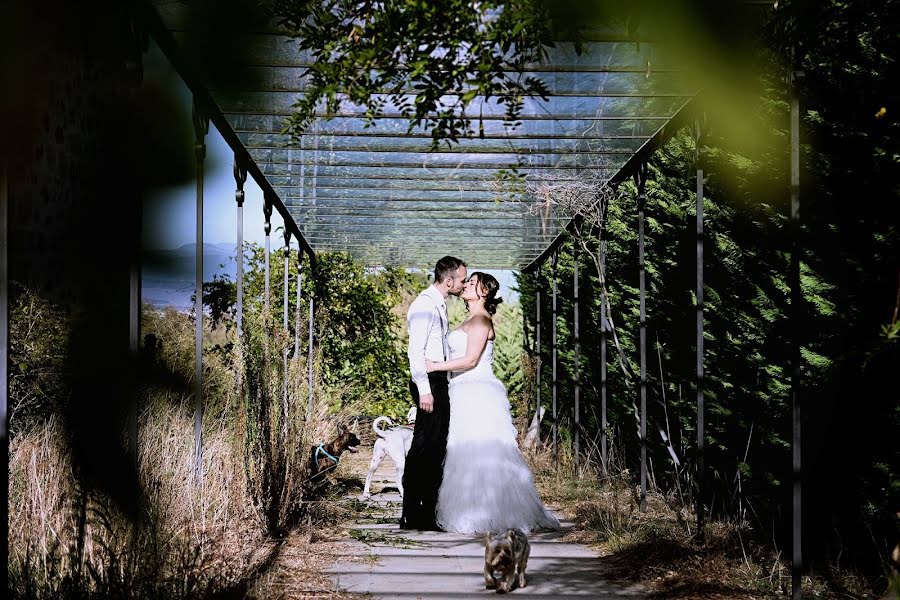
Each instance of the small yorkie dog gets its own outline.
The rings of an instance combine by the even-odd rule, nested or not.
[[[484,537],[485,553],[485,563],[484,570],[485,584],[487,588],[496,588],[497,593],[505,593],[511,591],[518,572],[518,587],[522,588],[526,587],[525,573],[530,552],[530,545],[524,533],[518,529],[510,529],[505,532],[497,534],[485,533]]]

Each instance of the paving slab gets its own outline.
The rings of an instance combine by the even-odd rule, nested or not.
[[[365,502],[377,519],[363,519],[347,526],[355,530],[356,538],[347,544],[348,552],[356,558],[366,556],[372,559],[364,562],[337,562],[328,570],[340,588],[349,592],[368,594],[375,599],[422,600],[452,600],[496,595],[496,591],[485,589],[483,578],[484,550],[481,537],[449,533],[400,530],[396,523],[400,516],[401,500],[393,483],[393,466],[387,459],[373,477],[372,498],[350,497]],[[563,527],[561,532],[534,533],[529,536],[531,551],[526,578],[526,587],[513,589],[513,595],[545,599],[592,598],[599,600],[637,599],[645,597],[646,591],[637,584],[611,580],[599,554],[587,546],[560,541],[575,526],[557,513]],[[356,461],[363,465],[363,478],[368,464],[367,453],[361,452]]]

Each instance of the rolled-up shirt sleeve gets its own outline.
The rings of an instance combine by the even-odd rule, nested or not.
[[[431,394],[431,390],[425,363],[428,338],[436,316],[434,308],[431,304],[422,298],[417,298],[411,305],[407,316],[409,336],[408,355],[412,380],[417,387],[420,396]]]

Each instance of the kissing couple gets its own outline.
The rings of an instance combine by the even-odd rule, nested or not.
[[[502,300],[498,295],[499,283],[492,275],[481,272],[467,273],[467,265],[457,257],[445,256],[435,266],[434,283],[419,294],[408,310],[410,389],[417,413],[413,438],[406,460],[401,528],[472,534],[519,529],[526,533],[538,529],[560,529],[559,521],[542,504],[534,484],[532,474],[519,451],[506,388],[493,372],[494,338],[493,316]],[[446,301],[450,295],[459,296],[467,306],[467,317],[459,327],[450,331]]]

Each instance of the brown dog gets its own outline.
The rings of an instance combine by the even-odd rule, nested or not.
[[[321,482],[327,474],[335,470],[338,465],[341,455],[345,450],[355,454],[360,443],[359,438],[342,424],[338,424],[338,436],[327,444],[323,443],[312,447],[309,460],[309,480],[315,482]]]
[[[518,582],[518,588],[526,587],[525,573],[530,552],[530,545],[524,533],[518,529],[510,529],[505,532],[496,534],[484,533],[485,556],[484,575],[486,588],[495,588],[498,593],[506,593],[512,591],[514,583]]]

